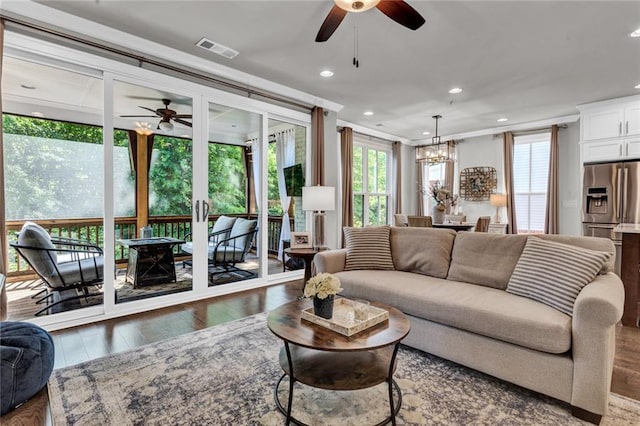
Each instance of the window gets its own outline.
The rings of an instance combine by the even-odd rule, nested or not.
[[[535,134],[515,137],[513,166],[515,203],[518,233],[544,233],[550,151],[550,133]]]
[[[377,225],[389,223],[389,202],[391,197],[389,184],[390,180],[389,176],[390,170],[391,148],[386,149],[382,147],[359,143],[354,143],[353,170],[353,186],[354,198],[353,202],[354,214],[354,226],[360,227],[368,225]]]
[[[428,191],[436,182],[440,182],[442,185],[445,181],[445,163],[430,164],[426,162],[422,163],[423,183],[423,205],[425,214],[430,215],[435,202]]]

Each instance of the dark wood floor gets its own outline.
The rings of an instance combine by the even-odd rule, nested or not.
[[[220,324],[270,310],[288,301],[295,300],[300,293],[301,280],[284,284],[187,303],[158,310],[105,321],[99,323],[53,332],[56,351],[55,368],[60,368],[104,356],[132,349],[140,346]],[[616,355],[613,374],[612,391],[616,393],[640,400],[640,329],[618,325],[616,332]],[[46,388],[34,398],[12,412],[0,418],[0,423],[4,426],[15,425],[51,425]]]

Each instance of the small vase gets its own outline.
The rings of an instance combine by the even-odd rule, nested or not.
[[[314,315],[327,319],[331,319],[333,314],[334,295],[330,295],[324,299],[320,299],[316,297],[313,297]]]
[[[438,206],[434,206],[432,212],[432,222],[437,224],[441,224],[443,223],[445,211],[443,210],[438,209]]]

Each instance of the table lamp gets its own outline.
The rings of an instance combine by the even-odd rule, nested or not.
[[[324,222],[326,211],[331,211],[335,210],[335,188],[330,186],[321,186],[306,186],[302,188],[302,209],[306,211],[313,211],[313,227],[312,231],[313,243],[314,250],[320,250],[326,248]]]
[[[500,218],[500,208],[506,206],[507,204],[506,194],[491,194],[490,197],[490,204],[495,207],[496,207],[496,212],[494,218],[494,223],[501,223]]]

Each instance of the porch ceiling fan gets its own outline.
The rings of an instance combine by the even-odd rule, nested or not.
[[[164,97],[161,101],[164,105],[164,108],[153,109],[139,105],[139,108],[149,111],[156,115],[121,115],[122,118],[133,118],[156,117],[156,116],[162,118],[158,124],[157,129],[165,130],[168,131],[173,129],[172,121],[179,123],[188,127],[192,127],[193,124],[183,119],[187,118],[191,120],[192,116],[191,114],[178,114],[176,111],[168,108],[172,101]]]
[[[323,42],[328,40],[338,27],[348,12],[363,12],[375,7],[390,18],[402,25],[410,29],[415,30],[419,28],[425,23],[425,19],[414,9],[403,0],[334,0],[334,5],[325,19],[315,39],[316,42]]]

